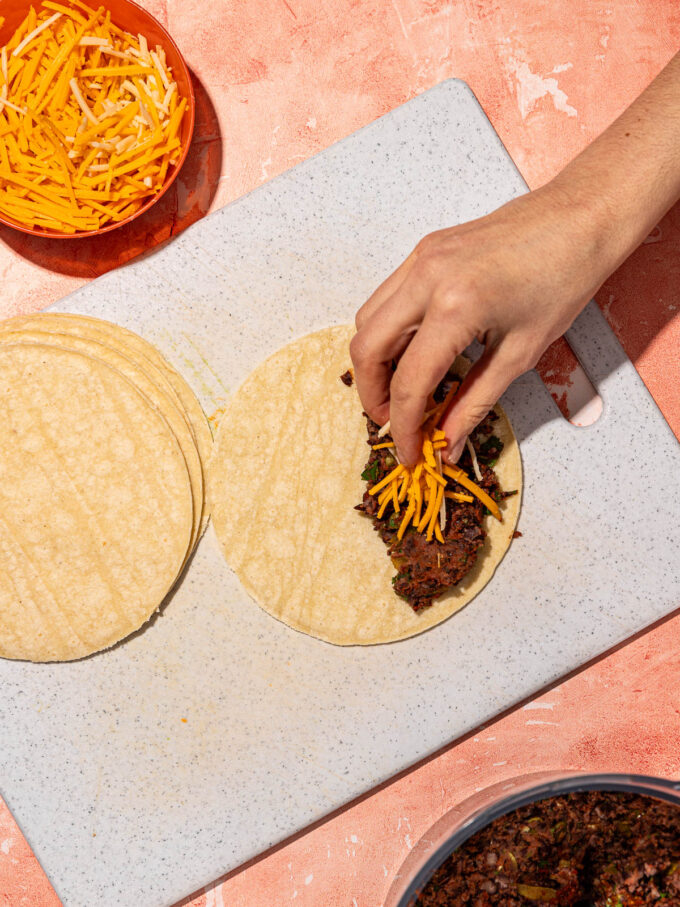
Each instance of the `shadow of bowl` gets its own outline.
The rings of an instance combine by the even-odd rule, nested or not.
[[[47,270],[85,279],[95,278],[154,248],[185,229],[207,213],[217,190],[222,164],[222,147],[217,114],[206,90],[193,71],[189,70],[195,98],[195,123],[193,137],[181,170],[167,192],[152,207],[132,221],[108,233],[79,239],[71,242],[26,234],[5,226],[0,226],[0,239],[18,255]]]

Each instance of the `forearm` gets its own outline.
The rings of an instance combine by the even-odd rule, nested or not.
[[[590,221],[590,227],[600,231],[599,254],[603,280],[637,247],[680,196],[680,54],[677,54],[632,105],[540,192],[546,192],[552,201],[563,199],[565,204],[573,205],[583,219]]]
[[[419,427],[430,395],[454,359],[475,338],[483,342],[486,350],[470,371],[442,423],[449,443],[445,458],[456,463],[468,435],[517,375],[534,366],[549,344],[562,334],[606,279],[640,243],[680,196],[680,54],[672,61],[641,96],[607,130],[545,187],[516,199],[480,219],[428,235],[357,313],[358,331],[350,346],[362,405],[372,419],[382,424],[388,419],[401,462],[412,466],[420,455]]]

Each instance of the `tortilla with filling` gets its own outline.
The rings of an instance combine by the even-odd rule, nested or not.
[[[521,491],[521,464],[518,445],[504,412],[499,408],[494,430],[505,446],[495,467],[502,489],[520,492],[502,502],[503,523],[487,517],[487,537],[473,570],[456,586],[418,615],[392,591],[393,566],[369,520],[353,509],[366,487],[360,476],[367,458],[366,427],[356,388],[347,388],[338,378],[349,366],[348,344],[355,330],[348,326],[328,328],[306,336],[281,349],[255,369],[228,404],[220,424],[207,478],[214,527],[226,558],[250,595],[270,614],[297,630],[338,645],[365,645],[391,642],[412,636],[441,623],[473,599],[489,581],[511,542],[519,511]]]

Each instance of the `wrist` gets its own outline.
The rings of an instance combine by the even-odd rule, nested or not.
[[[595,292],[604,281],[631,253],[647,233],[639,234],[639,221],[626,203],[606,181],[593,181],[591,174],[579,174],[572,164],[539,191],[544,196],[543,203],[559,211],[561,227],[574,244],[578,244],[582,252],[583,278],[592,285],[591,293]]]

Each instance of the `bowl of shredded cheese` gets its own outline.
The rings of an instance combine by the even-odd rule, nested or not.
[[[106,5],[98,5],[96,0],[15,0],[3,6],[4,18],[0,17],[0,223],[34,235],[59,238],[91,236],[117,228],[148,210],[170,187],[186,158],[194,126],[194,96],[189,71],[174,41],[156,19],[131,0],[106,0]]]

